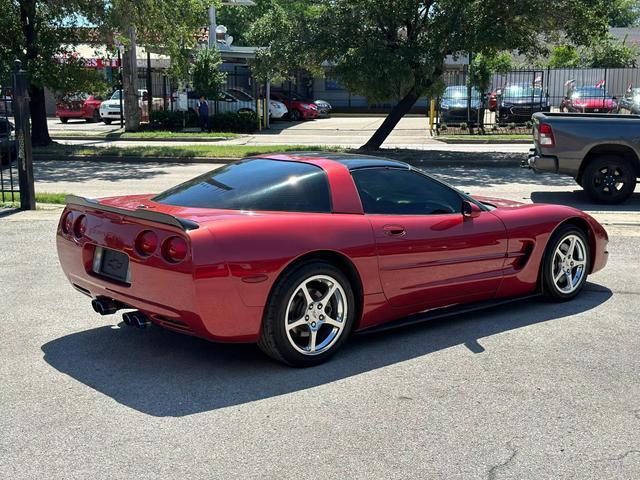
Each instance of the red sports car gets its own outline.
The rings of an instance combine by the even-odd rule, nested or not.
[[[151,324],[220,342],[256,342],[271,357],[294,366],[310,366],[326,360],[345,342],[350,333],[411,323],[518,297],[542,294],[554,300],[570,300],[580,292],[589,274],[606,266],[608,234],[596,220],[579,210],[565,206],[522,204],[510,201],[469,196],[404,163],[368,156],[316,153],[260,155],[214,170],[157,195],[136,195],[93,200],[69,196],[57,230],[57,249],[63,270],[74,287],[91,298],[94,309],[103,316],[125,308],[123,323],[143,327]]]
[[[283,93],[272,91],[270,95],[270,98],[285,104],[289,112],[289,116],[292,121],[307,120],[311,119],[312,120],[318,118],[319,114],[318,106],[312,100],[304,100],[294,97],[290,98]]]
[[[615,113],[618,109],[617,100],[607,92],[604,88],[598,87],[578,87],[576,88],[570,88],[566,96],[561,103],[561,111],[580,113]]]

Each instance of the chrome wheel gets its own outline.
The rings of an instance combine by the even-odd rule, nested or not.
[[[570,234],[563,238],[558,245],[554,253],[553,261],[551,265],[553,282],[558,290],[565,294],[570,294],[579,288],[586,274],[586,268],[587,262],[585,245],[582,239],[576,235]]]
[[[321,354],[327,351],[338,341],[345,329],[348,312],[347,297],[343,288],[336,279],[328,275],[314,275],[301,282],[295,289],[288,302],[284,319],[287,338],[293,348],[302,354],[311,356]]]

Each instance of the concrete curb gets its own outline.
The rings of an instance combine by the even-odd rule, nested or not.
[[[519,144],[526,145],[530,144],[533,145],[533,139],[529,140],[515,139],[511,140],[507,139],[497,140],[499,139],[480,139],[476,140],[454,139],[440,139],[436,137],[432,138],[438,142],[449,144],[475,145],[484,144]]]

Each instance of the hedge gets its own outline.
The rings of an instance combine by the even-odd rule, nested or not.
[[[213,131],[220,131],[236,133],[251,133],[257,130],[259,126],[259,120],[255,112],[224,112],[210,117],[210,124]],[[186,112],[176,111],[152,111],[150,118],[150,125],[152,129],[176,131],[186,128],[198,127],[200,125],[198,116],[194,111],[190,110]]]

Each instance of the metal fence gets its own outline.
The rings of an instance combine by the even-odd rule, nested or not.
[[[0,86],[0,203],[18,202],[19,184],[16,159],[17,155],[15,136],[15,124],[13,111],[12,90],[8,87]]]
[[[481,91],[468,85],[468,70],[450,71],[444,75],[445,90],[436,100],[436,116],[435,129],[437,134],[452,133],[475,133],[479,131],[486,133],[529,133],[531,129],[531,115],[541,111],[615,114],[624,113],[640,113],[640,69],[547,69],[514,70],[507,73],[494,75],[486,91]]]

